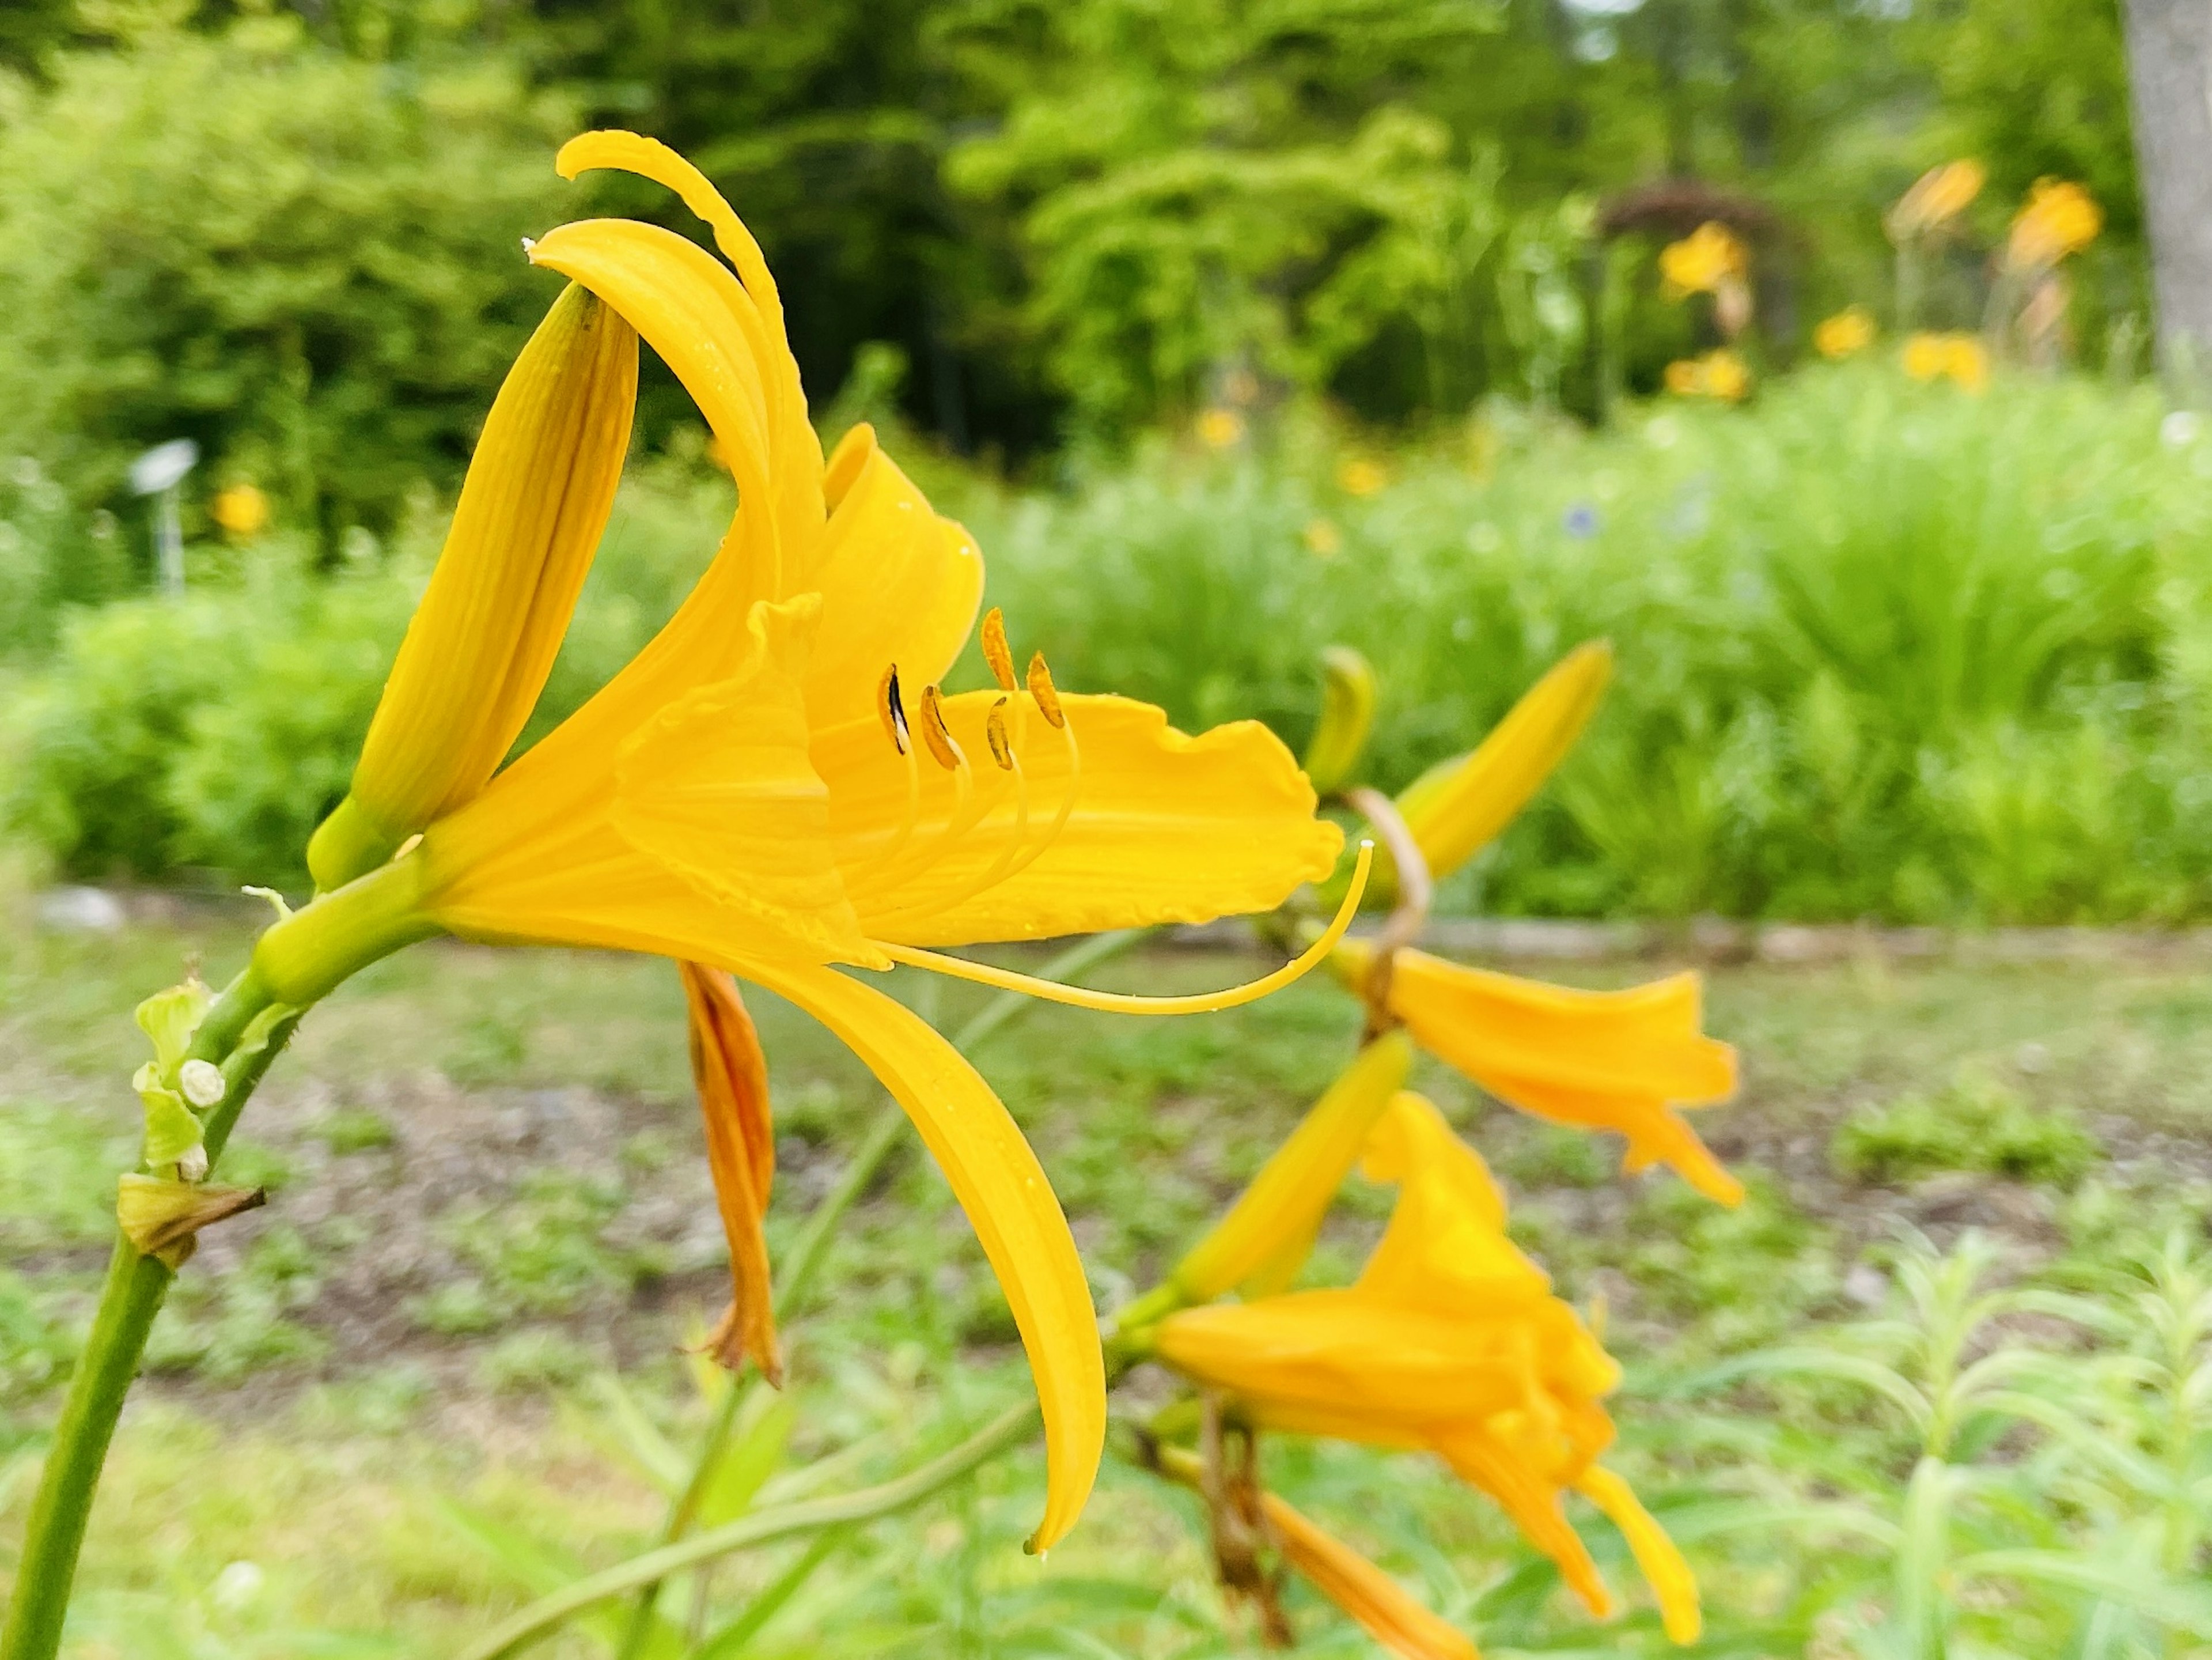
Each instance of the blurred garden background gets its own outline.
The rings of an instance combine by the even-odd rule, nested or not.
[[[1470,744],[1573,645],[1610,639],[1615,682],[1585,739],[1513,828],[1438,894],[1439,915],[1560,925],[1462,929],[1465,948],[1598,986],[1686,962],[1712,971],[1706,1027],[1743,1050],[1745,1091],[1699,1122],[1752,1191],[1729,1213],[1437,1073],[1429,1088],[1507,1183],[1517,1231],[1627,1364],[1623,1461],[1706,1578],[1707,1656],[2179,1657],[2212,1653],[2212,1261],[2206,1256],[2212,885],[2212,426],[2188,355],[2160,358],[2119,9],[2100,0],[11,0],[0,15],[0,1575],[97,1280],[137,1111],[130,1006],[193,955],[228,975],[252,937],[240,884],[304,892],[306,836],[341,794],[494,389],[558,286],[520,241],[589,211],[692,224],[635,180],[555,176],[554,148],[586,125],[633,126],[696,159],[762,239],[825,442],[862,419],[985,550],[989,595],[1067,686],[1150,698],[1187,728],[1254,715],[1299,748],[1321,709],[1322,648],[1356,646],[1381,677],[1365,781],[1394,790]],[[212,1236],[167,1314],[94,1531],[75,1656],[454,1655],[506,1613],[650,1541],[724,1388],[678,1351],[720,1304],[720,1247],[666,965],[439,946],[378,967],[318,1012],[232,1155],[271,1206]],[[619,1617],[561,1634],[548,1654],[1194,1656],[1241,1651],[1177,1501],[1122,1471],[1043,1573],[1017,1550],[1040,1481],[1020,1460],[907,1518],[733,1561],[684,1585],[640,1647]],[[1035,1014],[977,1051],[1053,1175],[1108,1308],[1153,1280],[1334,1073],[1357,1012],[1305,987],[1249,1010],[1170,1024]],[[896,1152],[795,1316],[792,1388],[746,1391],[712,1515],[903,1467],[1029,1388],[999,1292],[928,1161]],[[1499,1655],[1662,1652],[1650,1610],[1592,1627],[1482,1501],[1413,1462],[1285,1446],[1273,1475]],[[727,523],[734,491],[684,392],[649,360],[623,493],[528,743],[604,683],[674,610]],[[848,1055],[771,1003],[781,1168],[769,1237],[781,1256],[855,1158],[876,1093]],[[1100,983],[1217,985],[1255,962],[1243,937],[1156,943]],[[1389,1205],[1358,1183],[1315,1272],[1348,1273]],[[197,459],[172,492],[137,494],[132,463],[180,439]],[[1310,1652],[1373,1651],[1312,1598],[1297,1608]]]

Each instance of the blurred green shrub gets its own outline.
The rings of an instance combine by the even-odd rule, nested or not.
[[[549,163],[565,121],[527,95],[499,59],[439,72],[352,61],[308,43],[296,19],[264,15],[214,35],[153,29],[122,52],[57,55],[47,82],[9,84],[0,115],[0,453],[28,455],[64,489],[81,523],[97,508],[118,514],[133,545],[144,544],[144,509],[123,493],[124,468],[147,445],[180,436],[198,440],[204,459],[187,485],[193,503],[234,479],[254,481],[276,499],[280,521],[315,535],[327,556],[348,526],[390,527],[418,479],[445,486],[457,478],[486,395],[558,283],[520,258],[516,239],[544,229],[571,202]],[[0,544],[0,598],[11,598],[42,567],[16,546]],[[0,514],[27,541],[32,533],[0,499]]]
[[[2103,1156],[2097,1140],[2065,1109],[2039,1108],[1986,1074],[1967,1068],[1941,1091],[1906,1095],[1881,1106],[1860,1108],[1838,1126],[1831,1140],[1830,1156],[1839,1172],[1857,1181],[1893,1184],[1942,1172],[1984,1173],[2070,1189]]]

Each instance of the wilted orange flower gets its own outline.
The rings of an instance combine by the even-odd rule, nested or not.
[[[724,1365],[733,1369],[749,1354],[770,1382],[781,1385],[782,1368],[775,1328],[771,1279],[763,1228],[775,1169],[773,1128],[765,1054],[733,980],[726,972],[687,962],[679,966],[688,1005],[690,1062],[703,1118],[708,1159],[730,1258],[733,1292],[729,1305],[706,1341],[708,1349]]]
[[[1867,349],[1876,337],[1876,325],[1871,313],[1863,306],[1854,305],[1822,320],[1814,331],[1814,344],[1820,355],[1834,362],[1848,358]]]
[[[1985,182],[1986,170],[1978,161],[1965,159],[1938,165],[1922,175],[1890,210],[1887,222],[1893,239],[1901,241],[1938,229],[1951,222],[1975,199]]]
[[[1728,227],[1714,220],[1702,224],[1688,237],[1663,247],[1658,259],[1664,288],[1669,297],[1682,298],[1695,293],[1716,293],[1728,279],[1741,279],[1748,271],[1748,253],[1743,243]]]
[[[1968,392],[1978,393],[1987,386],[1990,372],[1988,350],[1978,336],[1965,332],[1919,332],[1907,338],[1902,356],[1903,367],[1911,378],[1925,382],[1948,377]]]
[[[1262,1427],[1435,1454],[1503,1506],[1595,1615],[1611,1612],[1611,1596],[1561,1502],[1566,1491],[1579,1492],[1620,1526],[1658,1601],[1671,1638],[1694,1641],[1700,1624],[1695,1582],[1681,1557],[1624,1482],[1596,1463],[1615,1432],[1600,1402],[1619,1384],[1620,1371],[1570,1307],[1550,1293],[1548,1278],[1506,1238],[1504,1201],[1480,1158],[1456,1139],[1433,1105],[1417,1095],[1400,1093],[1372,1133],[1364,1168],[1370,1178],[1398,1183],[1399,1197],[1385,1233],[1354,1285],[1188,1309],[1167,1316],[1149,1329],[1152,1353],[1190,1379],[1229,1395]]]
[[[210,514],[220,528],[234,539],[247,540],[266,527],[271,514],[267,496],[251,483],[235,483],[216,495],[210,506]]]
[[[1202,442],[1209,447],[1218,450],[1232,447],[1244,437],[1246,426],[1243,417],[1233,410],[1217,407],[1206,410],[1197,421],[1197,432]]]
[[[2014,217],[2007,245],[2006,264],[2016,271],[2050,268],[2092,243],[2102,229],[2102,211],[2081,184],[2043,178],[2033,184],[2029,198]]]

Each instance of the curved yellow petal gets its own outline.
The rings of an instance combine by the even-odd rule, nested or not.
[[[1578,1477],[1574,1485],[1619,1527],[1659,1604],[1667,1636],[1679,1645],[1695,1643],[1703,1627],[1697,1579],[1673,1541],[1642,1505],[1626,1481],[1611,1470],[1592,1463]]]
[[[1613,655],[1609,643],[1594,641],[1576,648],[1538,680],[1471,753],[1432,769],[1403,792],[1395,805],[1427,859],[1433,876],[1440,879],[1462,866],[1508,824],[1572,747],[1600,703],[1611,675]]]
[[[1080,1259],[1047,1177],[1018,1127],[988,1085],[944,1038],[901,1004],[834,970],[777,963],[759,966],[748,976],[806,1009],[855,1051],[906,1110],[959,1200],[1006,1293],[1035,1376],[1045,1424],[1048,1487],[1044,1517],[1030,1541],[1032,1550],[1047,1550],[1073,1527],[1093,1485],[1103,1444],[1106,1414],[1104,1371],[1095,1312]]]
[[[1595,1619],[1609,1618],[1613,1609],[1612,1595],[1598,1567],[1565,1514],[1559,1486],[1498,1438],[1480,1431],[1437,1448],[1456,1475],[1490,1495],[1513,1520],[1531,1543],[1553,1560],[1564,1579]]]
[[[1021,775],[981,763],[965,818],[955,776],[921,757],[920,812],[908,834],[908,767],[873,717],[817,733],[813,763],[830,788],[831,830],[866,933],[887,942],[921,947],[1042,938],[1167,922],[1193,922],[1274,908],[1301,884],[1327,876],[1342,848],[1341,832],[1314,817],[1315,796],[1285,747],[1257,722],[1233,722],[1194,738],[1170,728],[1158,708],[1114,696],[1067,696],[1060,700],[1080,755],[1079,777],[1072,770],[1067,744],[1032,707],[1013,729]],[[950,733],[970,757],[990,756],[986,725],[995,692],[946,698],[942,708]],[[1072,787],[1073,802],[1057,836],[1046,835]]]
[[[866,426],[854,429],[840,445],[831,472],[839,492],[816,554],[796,581],[823,596],[823,620],[805,682],[810,720],[819,728],[876,719],[874,700],[884,671],[896,664],[904,684],[915,690],[940,679],[953,665],[973,626],[983,592],[982,556],[964,529],[935,514],[921,494],[875,442]]]
[[[1732,1095],[1736,1081],[1735,1050],[1700,1032],[1700,991],[1697,976],[1686,974],[1622,991],[1596,992],[1552,986],[1449,962],[1407,950],[1397,954],[1389,993],[1390,1011],[1407,1024],[1417,1043],[1511,1106],[1557,1122],[1617,1131],[1630,1139],[1632,1167],[1663,1160],[1719,1202],[1737,1203],[1742,1192],[1670,1105],[1714,1103]],[[1350,942],[1337,955],[1355,984],[1367,973],[1370,948]]]
[[[1389,1652],[1403,1660],[1480,1660],[1475,1644],[1405,1590],[1395,1579],[1272,1492],[1262,1496],[1263,1511],[1286,1560]]]
[[[1359,1157],[1370,1129],[1402,1084],[1411,1067],[1413,1047],[1402,1033],[1392,1032],[1365,1046],[1267,1161],[1229,1211],[1173,1269],[1169,1281],[1185,1302],[1205,1303],[1243,1283],[1251,1296],[1281,1291],[1295,1277],[1345,1177]],[[1265,1284],[1246,1284],[1264,1273]]]
[[[1549,1288],[1549,1278],[1507,1237],[1505,1204],[1480,1157],[1460,1140],[1431,1103],[1414,1092],[1396,1093],[1370,1135],[1362,1168],[1370,1180],[1397,1183],[1401,1190],[1385,1231],[1358,1278],[1360,1290],[1394,1301],[1443,1308],[1474,1307],[1543,1295]]]
[[[518,358],[495,400],[466,477],[444,549],[401,646],[369,728],[346,801],[312,840],[308,860],[320,887],[331,890],[380,863],[408,836],[474,795],[491,775],[526,721],[546,679],[610,514],[629,441],[636,380],[636,337],[623,319],[582,289],[571,286],[556,301]]]

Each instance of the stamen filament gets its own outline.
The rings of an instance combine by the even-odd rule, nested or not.
[[[1103,1012],[1151,1015],[1202,1012],[1244,1006],[1296,982],[1327,957],[1348,929],[1364,890],[1373,859],[1373,842],[1363,840],[1344,901],[1327,929],[1300,956],[1267,976],[1222,991],[1163,997],[1103,992],[1065,985],[927,950],[878,940],[872,942],[895,961],[1000,989],[1021,993],[1043,1000]]]

